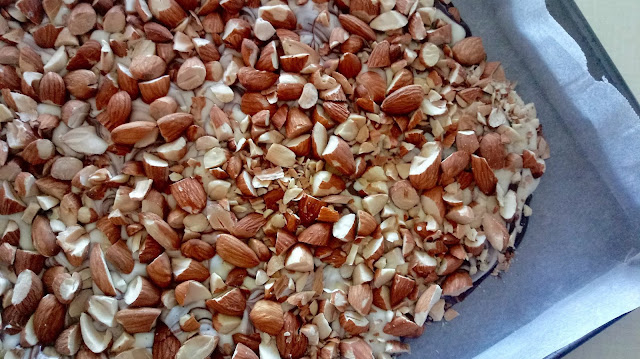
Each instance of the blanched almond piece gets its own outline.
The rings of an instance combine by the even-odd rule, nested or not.
[[[227,262],[238,267],[246,268],[250,268],[254,267],[260,263],[260,261],[257,257],[255,252],[244,242],[234,236],[227,234],[220,234],[216,242],[216,251],[221,258]]]
[[[117,294],[109,271],[106,264],[104,254],[99,244],[94,242],[91,252],[90,259],[90,268],[93,281],[103,293],[110,296],[114,296]]]

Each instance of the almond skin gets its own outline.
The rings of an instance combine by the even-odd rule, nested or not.
[[[229,234],[219,234],[216,244],[216,253],[224,260],[229,263],[238,267],[247,268],[251,268],[261,263],[256,254],[246,243],[235,237]]]

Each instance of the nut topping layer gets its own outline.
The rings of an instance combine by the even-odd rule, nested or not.
[[[444,0],[403,0],[389,2],[366,0],[123,0],[70,1],[0,0],[0,277],[2,354],[7,358],[46,356],[203,359],[208,357],[255,358],[389,358],[410,351],[402,337],[420,337],[432,322],[456,318],[451,299],[466,293],[485,272],[507,270],[523,217],[532,213],[525,203],[544,173],[549,151],[533,106],[520,100],[499,62],[488,62],[481,38],[469,36],[456,8]]]

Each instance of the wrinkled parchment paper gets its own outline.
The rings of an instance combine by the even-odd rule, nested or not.
[[[451,322],[430,323],[422,338],[411,340],[412,358],[542,358],[568,345],[611,320],[640,306],[640,259],[632,257],[640,251],[640,120],[626,100],[606,79],[593,79],[588,72],[586,57],[577,44],[548,13],[543,0],[456,0],[455,4],[475,35],[482,37],[490,60],[501,60],[509,79],[518,82],[518,91],[525,101],[535,103],[553,157],[547,161],[547,171],[531,202],[533,211],[526,234],[509,271],[500,277],[489,277],[455,309],[462,314]]]

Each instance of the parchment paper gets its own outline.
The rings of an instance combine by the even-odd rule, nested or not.
[[[411,341],[413,358],[542,358],[564,347],[613,319],[640,306],[640,260],[631,259],[640,247],[640,120],[624,97],[604,79],[593,79],[587,69],[586,57],[574,40],[550,17],[543,0],[457,0],[455,4],[475,35],[482,37],[490,60],[501,60],[509,79],[519,82],[518,91],[525,101],[535,103],[553,156],[547,163],[547,171],[531,202],[533,212],[526,234],[510,270],[499,278],[491,277],[455,308],[462,315],[450,322],[430,323],[422,337]]]

